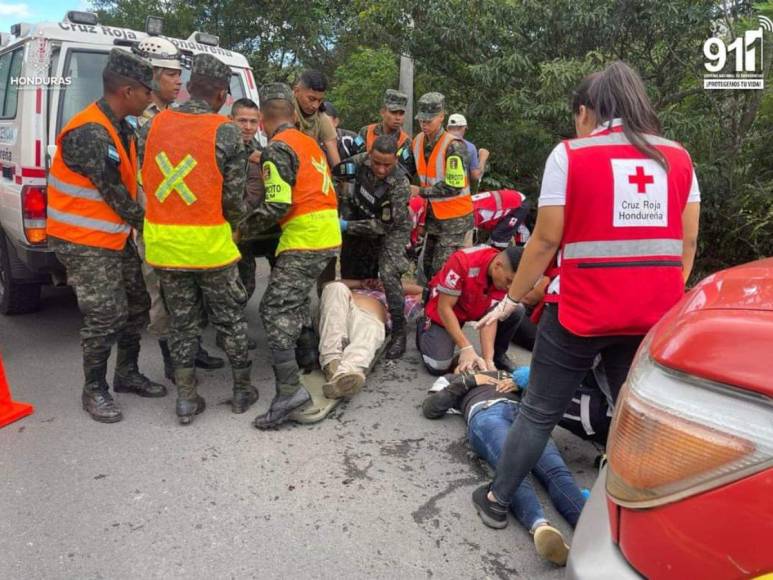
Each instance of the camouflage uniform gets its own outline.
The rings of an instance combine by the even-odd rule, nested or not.
[[[210,270],[185,271],[157,268],[165,303],[171,317],[170,348],[175,369],[193,369],[203,314],[202,299],[206,300],[211,322],[223,337],[224,348],[234,370],[250,366],[247,349],[246,324],[243,307],[246,302],[246,292],[239,278],[236,263],[223,268]],[[246,158],[241,134],[235,125],[226,122],[216,130],[215,154],[218,167],[223,177],[222,192],[223,215],[234,230],[248,211],[244,200]],[[196,55],[191,73],[216,78],[223,76],[230,79],[230,67],[209,55]],[[176,109],[181,113],[196,114],[212,113],[210,105],[204,101],[193,98]],[[142,166],[147,138],[156,117],[143,127],[139,135],[138,155]]]
[[[407,106],[408,98],[404,93],[391,89],[387,89],[384,96],[383,105],[390,111],[405,111]],[[415,175],[415,161],[413,158],[410,139],[408,139],[404,145],[397,151],[398,161],[408,175]],[[370,125],[366,125],[360,129],[355,143],[360,154],[366,152],[367,144],[367,133]],[[375,124],[374,131],[375,136],[378,137],[386,133],[382,122]],[[396,139],[400,132],[393,133]]]
[[[260,314],[272,354],[273,368],[276,380],[276,394],[267,412],[255,419],[255,427],[262,429],[273,428],[287,420],[291,412],[309,403],[312,398],[301,384],[296,344],[305,336],[314,336],[311,317],[309,291],[320,274],[329,262],[337,256],[338,249],[322,250],[285,250],[278,255],[260,306]],[[262,205],[252,211],[240,229],[241,238],[247,240],[275,225],[293,209],[292,192],[296,182],[300,165],[299,157],[289,144],[273,139],[283,131],[292,129],[293,125],[289,122],[277,127],[262,155],[261,162],[266,178],[290,188],[290,196],[275,200],[265,199]],[[290,87],[279,82],[260,88],[261,106],[273,100],[294,101]],[[315,344],[314,349],[308,348],[307,352],[314,352],[313,359],[318,355]]]
[[[440,220],[435,217],[430,203],[427,208],[426,233],[422,267],[427,280],[431,279],[442,267],[453,252],[463,247],[465,235],[474,228],[473,213],[462,217]],[[444,111],[444,96],[439,93],[428,93],[419,98],[417,120],[430,119]],[[421,188],[420,195],[429,200],[458,196],[462,188],[451,186],[443,180],[432,186]],[[464,141],[456,140],[447,145],[446,160],[456,156],[460,160],[464,173],[467,175],[470,161]],[[425,160],[429,158],[436,143],[446,131],[441,127],[433,139],[425,139],[424,150]]]
[[[410,193],[409,181],[398,165],[384,181],[377,180],[371,169],[367,152],[349,159],[357,168],[353,185],[345,189],[342,202],[349,210],[344,216],[347,220],[341,253],[341,276],[345,279],[363,279],[380,278],[383,283],[394,332],[402,332],[405,325],[403,312],[405,300],[401,280],[409,265],[406,253],[412,226],[408,208]],[[382,186],[385,190],[379,199],[385,199],[379,215],[369,215],[369,210],[361,208],[357,200],[357,190],[363,186],[370,195],[375,195]]]
[[[84,407],[97,421],[112,422],[120,420],[122,416],[109,395],[105,378],[106,368],[112,345],[118,342],[115,385],[127,378],[134,386],[130,389],[144,396],[163,396],[167,391],[140,374],[137,367],[142,329],[147,325],[150,300],[144,284],[137,248],[129,236],[122,251],[79,244],[53,237],[49,237],[49,246],[66,269],[70,285],[74,288],[83,318],[81,341],[86,382],[84,389]],[[72,171],[88,178],[108,206],[129,225],[138,230],[143,226],[144,210],[131,196],[121,178],[114,142],[105,128],[97,123],[87,123],[70,131],[62,138],[59,150],[63,162]],[[149,86],[152,80],[152,68],[142,60],[123,51],[112,49],[106,68]],[[101,97],[96,104],[112,124],[127,152],[135,136],[134,130],[125,119],[118,119],[105,99]]]

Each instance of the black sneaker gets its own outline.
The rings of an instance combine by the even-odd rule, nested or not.
[[[494,501],[490,501],[487,496],[490,488],[489,484],[485,484],[474,491],[472,495],[472,500],[475,508],[483,523],[489,527],[497,529],[502,529],[506,527],[508,523],[507,518],[507,508]]]

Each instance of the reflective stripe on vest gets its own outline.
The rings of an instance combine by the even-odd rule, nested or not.
[[[653,135],[645,137],[668,161],[668,171],[643,154],[626,139],[621,127],[614,127],[587,137],[563,142],[569,159],[563,236],[560,254],[559,322],[570,332],[582,336],[643,335],[681,298],[684,288],[682,261],[683,240],[682,217],[692,182],[692,165],[688,153],[678,144]]]
[[[272,141],[281,141],[290,147],[298,157],[299,163],[295,184],[292,188],[292,204],[290,212],[279,222],[282,230],[276,254],[290,250],[320,250],[338,248],[341,244],[340,226],[337,210],[337,199],[325,155],[315,140],[293,128],[288,128],[273,136]]]
[[[48,235],[76,244],[115,250],[123,250],[131,228],[104,200],[100,192],[87,177],[70,169],[62,159],[62,140],[65,135],[83,125],[93,123],[102,126],[107,132],[118,155],[117,167],[123,184],[132,199],[136,199],[137,186],[136,177],[136,154],[133,140],[127,153],[113,124],[95,102],[72,118],[56,139],[57,149],[52,160],[48,178],[48,216],[46,227]]]
[[[226,117],[215,114],[192,114],[167,109],[157,114],[153,119],[147,140],[141,173],[147,200],[146,214],[143,234],[148,264],[158,268],[190,270],[222,268],[239,260],[240,254],[233,240],[231,227],[223,215],[222,202],[223,179],[216,157],[217,130],[229,121]]]
[[[420,132],[413,140],[413,152],[420,184],[423,187],[430,187],[445,181],[446,152],[449,144],[460,139],[445,131],[433,148],[429,160],[425,158],[424,152],[425,134]],[[444,220],[467,216],[473,212],[473,204],[470,192],[468,177],[465,173],[464,186],[457,195],[440,199],[430,199],[433,216],[439,220]]]

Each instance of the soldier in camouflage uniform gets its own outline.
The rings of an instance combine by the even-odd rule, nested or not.
[[[369,153],[356,155],[338,166],[334,172],[335,177],[352,180],[344,189],[341,202],[345,209],[340,227],[344,233],[341,254],[341,278],[346,279],[371,279],[380,278],[383,284],[392,322],[392,334],[386,350],[386,358],[399,359],[405,351],[406,339],[402,277],[408,267],[406,249],[410,241],[411,223],[408,208],[410,185],[407,177],[397,161],[397,144],[389,134],[377,137]]]
[[[223,337],[224,348],[232,367],[233,377],[232,413],[243,413],[258,399],[258,392],[250,383],[251,363],[248,358],[246,324],[243,308],[247,297],[236,267],[240,255],[232,239],[232,232],[247,213],[244,197],[245,179],[245,151],[239,129],[225,118],[213,114],[221,108],[227,98],[231,69],[212,55],[201,54],[194,56],[188,88],[191,98],[175,111],[168,110],[158,114],[141,130],[139,142],[139,157],[148,206],[144,231],[147,261],[158,271],[165,302],[171,317],[170,347],[178,393],[176,411],[181,424],[189,424],[205,407],[204,399],[197,394],[194,361],[199,346],[197,338],[202,320],[202,299],[207,301],[210,320]],[[212,190],[210,184],[217,181],[211,175],[211,168],[220,173],[222,184],[219,190]],[[191,124],[190,115],[201,115],[201,124]],[[192,160],[189,171],[181,170],[187,159]],[[163,175],[157,174],[156,165],[160,167]],[[167,183],[176,176],[171,188]],[[164,169],[164,158],[169,167]]]
[[[359,153],[369,152],[376,138],[382,135],[392,136],[396,140],[398,161],[408,174],[413,174],[415,170],[414,161],[412,156],[410,136],[402,130],[408,99],[407,95],[392,89],[386,89],[380,113],[382,119],[381,123],[374,123],[361,128],[355,143]]]
[[[469,204],[469,213],[448,219],[438,219],[433,208],[433,201],[441,201],[465,195],[469,198],[469,182],[462,183],[468,173],[469,155],[463,141],[455,139],[446,146],[444,175],[437,175],[437,181],[432,185],[425,181],[417,193],[430,201],[427,211],[425,243],[422,267],[427,281],[441,268],[453,252],[463,247],[466,233],[473,229],[474,224],[471,198]],[[420,123],[423,134],[415,137],[413,143],[413,156],[419,167],[419,155],[428,161],[436,145],[447,134],[442,125],[445,115],[445,97],[436,91],[422,95],[417,104],[418,111],[416,118]]]
[[[337,256],[341,241],[337,209],[337,201],[331,175],[324,155],[317,142],[294,128],[295,115],[292,92],[288,86],[281,83],[273,83],[263,87],[260,92],[264,126],[270,141],[262,155],[262,162],[266,196],[263,204],[253,211],[240,229],[241,239],[248,240],[279,222],[282,227],[276,262],[260,306],[260,314],[271,350],[277,391],[268,412],[255,418],[255,426],[260,429],[273,428],[287,420],[292,411],[302,408],[311,401],[310,395],[300,382],[300,371],[296,357],[295,348],[304,327],[311,329],[310,297],[309,293],[317,278],[329,261]]]
[[[178,96],[181,85],[182,68],[179,50],[171,41],[160,37],[150,36],[139,43],[133,50],[139,56],[146,59],[153,67],[153,83],[152,102],[135,121],[139,130],[157,114],[173,105]],[[145,250],[141,233],[137,233],[136,240],[139,253],[143,260],[142,269],[145,282],[151,301],[149,316],[148,332],[158,338],[159,345],[164,363],[164,372],[167,379],[173,380],[173,366],[168,344],[169,316],[161,296],[159,279],[155,270],[144,261]],[[196,357],[196,367],[211,370],[223,367],[225,363],[222,358],[210,356],[203,346],[200,347]],[[138,196],[141,206],[145,206],[144,192],[140,189]]]
[[[167,388],[150,380],[138,371],[141,331],[148,321],[149,298],[143,282],[139,256],[129,235],[130,227],[142,228],[144,211],[134,198],[136,190],[136,167],[121,166],[133,162],[129,152],[133,149],[134,132],[124,117],[140,114],[149,103],[152,69],[145,61],[124,51],[112,49],[104,73],[104,96],[70,121],[59,136],[49,176],[49,244],[67,270],[68,280],[75,290],[83,319],[81,332],[85,381],[82,397],[83,408],[97,421],[110,423],[122,420],[122,413],[110,394],[106,378],[107,364],[112,344],[118,343],[113,387],[116,392],[132,392],[144,397],[164,397]],[[81,115],[88,114],[93,121],[83,122]],[[119,138],[117,143],[111,135],[111,131]]]

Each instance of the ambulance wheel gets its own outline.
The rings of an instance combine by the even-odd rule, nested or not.
[[[31,313],[39,309],[40,304],[41,284],[37,283],[21,283],[13,279],[12,259],[17,258],[11,257],[4,234],[0,230],[0,313],[7,315]]]

